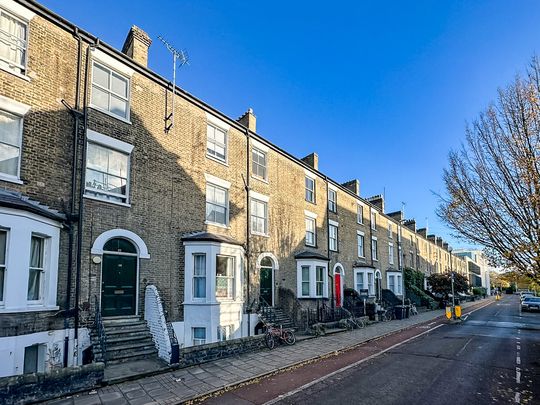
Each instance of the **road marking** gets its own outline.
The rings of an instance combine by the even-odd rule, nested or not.
[[[440,324],[433,327],[432,329],[424,331],[401,342],[395,344],[377,353],[375,353],[365,358],[340,369],[319,378],[304,385],[279,396],[263,404],[265,405],[270,405],[275,403],[302,391],[316,384],[336,375],[361,364],[389,351],[423,335],[431,332],[445,325],[446,324]]]
[[[519,365],[521,364],[521,360],[520,359],[519,352],[516,358],[516,364]]]
[[[521,393],[517,392],[515,394],[515,401],[516,403],[520,403],[520,394]]]
[[[436,323],[436,321],[435,321],[428,323],[427,326],[430,326]]]
[[[517,348],[517,350],[520,350],[520,346],[518,343]]]
[[[467,342],[465,344],[458,352],[456,355],[457,356],[459,356],[465,349],[470,342],[471,342],[473,338],[469,338]]]
[[[521,383],[521,372],[519,367],[516,367],[516,383],[519,384]]]

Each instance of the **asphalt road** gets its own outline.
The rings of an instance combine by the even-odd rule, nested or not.
[[[444,324],[430,332],[393,348],[358,365],[322,378],[317,382],[286,393],[277,403],[286,404],[430,404],[444,405],[502,403],[540,404],[540,313],[519,313],[519,296],[505,296],[502,301],[494,303],[471,314],[466,321],[460,324]]]

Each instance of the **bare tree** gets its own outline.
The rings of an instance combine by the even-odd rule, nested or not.
[[[437,212],[438,216],[463,238],[486,247],[486,251],[495,264],[512,266],[521,273],[538,280],[540,276],[540,63],[534,57],[523,79],[519,77],[507,88],[499,90],[497,101],[486,109],[466,130],[466,141],[461,150],[451,152],[449,156],[449,167],[443,172],[446,191]]]

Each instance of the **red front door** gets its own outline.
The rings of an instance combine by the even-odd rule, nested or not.
[[[335,273],[335,291],[336,303],[336,307],[341,307],[342,305],[341,286],[341,274],[337,273],[336,275]]]

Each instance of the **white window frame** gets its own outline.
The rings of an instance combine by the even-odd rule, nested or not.
[[[26,354],[27,356],[26,350],[35,346],[37,351],[36,362],[36,371],[31,371],[28,373],[32,373],[36,372],[41,373],[45,371],[45,354],[47,349],[47,345],[43,343],[36,343],[31,345],[24,347],[23,356],[23,373],[25,372],[24,367],[26,360]]]
[[[193,263],[193,275],[192,273],[193,284],[192,295],[194,300],[206,300],[207,296],[207,254],[202,252],[192,253]],[[197,279],[204,279],[204,286],[205,284],[204,292],[204,296],[196,296],[196,290],[195,288]],[[204,270],[202,274],[196,274],[196,265],[197,261],[195,259],[196,256],[200,256],[204,257]]]
[[[372,235],[371,242],[371,250],[372,260],[377,261],[379,260],[378,253],[378,241],[377,237],[373,236]]]
[[[22,45],[17,45],[10,41],[9,45],[10,47],[14,45],[20,49],[24,49],[24,64],[18,64],[14,61],[6,59],[0,59],[0,68],[5,71],[26,80],[30,80],[27,75],[28,71],[28,62],[30,30],[30,20],[33,18],[35,14],[23,6],[12,2],[7,2],[3,1],[0,8],[0,12],[10,18],[11,18],[24,25],[26,37],[24,41],[18,38],[16,41],[22,42]],[[13,35],[9,33],[5,33],[12,39]]]
[[[228,163],[228,139],[229,137],[228,130],[223,128],[222,127],[211,122],[207,122],[206,143],[206,156],[212,159],[222,163]],[[224,143],[222,144],[216,141],[215,136],[215,131],[223,132],[224,136]],[[215,148],[216,145],[223,147],[224,153],[224,159],[216,155]],[[214,135],[213,139],[209,139],[208,132],[209,128],[212,128]],[[209,150],[208,144],[212,144],[214,147],[212,154],[212,149]]]
[[[393,239],[393,231],[392,222],[389,221],[388,224],[388,238]]]
[[[354,289],[360,294],[360,290],[358,287],[360,283],[358,281],[360,277],[358,276],[362,274],[362,289],[367,289],[365,288],[367,285],[368,295],[369,297],[375,296],[376,292],[375,291],[375,269],[369,268],[354,268]],[[370,279],[369,275],[371,275],[372,284],[369,284],[369,279]]]
[[[315,269],[315,297],[319,298],[324,296],[325,273],[325,267],[316,264]]]
[[[101,61],[97,60],[92,60],[91,75],[91,82],[90,107],[127,123],[130,123],[131,95],[131,77]],[[94,68],[96,64],[103,69],[109,71],[109,79],[115,74],[123,79],[127,80],[127,97],[115,93],[110,89],[105,88],[94,82]],[[97,87],[108,94],[109,102],[109,109],[111,104],[110,100],[114,96],[126,102],[126,116],[124,117],[109,110],[93,103],[93,89],[95,85]],[[109,85],[111,85],[111,80]]]
[[[221,227],[228,227],[229,223],[229,215],[230,217],[229,208],[229,189],[221,186],[212,182],[207,181],[205,189],[205,224],[209,224]],[[225,222],[223,223],[211,220],[207,218],[207,213],[209,204],[217,206],[225,209]],[[219,204],[208,200],[208,187],[212,188],[219,189],[225,192],[225,201],[223,206]]]
[[[0,180],[2,180],[18,184],[23,184],[20,178],[20,174],[22,161],[23,137],[24,123],[24,117],[30,111],[30,106],[16,101],[0,95],[0,109],[7,114],[20,118],[19,125],[18,144],[19,154],[17,172],[16,176],[6,173],[0,172]]]
[[[373,209],[371,209],[370,224],[372,230],[375,231],[377,230],[377,212]]]
[[[193,326],[192,329],[192,340],[193,346],[205,345],[208,339],[207,328],[203,326]],[[200,331],[204,329],[204,339],[202,338],[196,338],[195,335],[196,330]]]
[[[357,254],[359,258],[365,258],[365,236],[364,232],[358,231],[357,232]],[[361,241],[362,243],[359,242]]]
[[[61,223],[26,211],[0,207],[0,222],[3,231],[7,231],[6,238],[6,259],[5,266],[7,270],[4,274],[4,299],[0,306],[0,313],[10,313],[57,310],[58,267]],[[28,290],[30,274],[31,241],[32,235],[44,239],[42,272],[40,283],[40,292],[38,300],[28,300]]]
[[[257,179],[262,180],[266,182],[268,181],[268,152],[263,150],[257,146],[252,146],[252,163],[251,172],[253,177]],[[262,165],[259,161],[255,162],[255,154],[264,156],[264,161],[265,165]],[[264,176],[260,176],[259,174],[255,173],[255,167],[260,168],[264,171]]]
[[[5,293],[5,289],[7,274],[6,275],[7,270],[8,254],[9,230],[6,229],[0,228],[0,233],[5,233],[5,244],[4,259],[4,263],[0,263],[0,271],[3,271],[2,283],[0,283],[0,307],[4,307]]]
[[[126,190],[125,196],[115,193],[111,193],[86,186],[86,178],[87,162],[84,162],[85,168],[84,172],[85,178],[85,192],[84,197],[91,199],[118,205],[130,207],[130,193],[131,171],[131,157],[134,147],[133,145],[127,143],[111,137],[102,134],[92,130],[87,130],[87,145],[92,143],[102,147],[110,149],[128,156]],[[107,195],[119,198],[125,198],[125,202],[116,201],[106,198]],[[87,193],[87,192],[96,193],[97,195]]]
[[[307,216],[305,217],[306,231],[305,242],[306,246],[310,246],[314,247],[317,245],[316,228],[316,219],[312,217]],[[312,237],[312,241],[310,242],[308,237],[311,233]],[[312,224],[312,231],[310,231],[308,224]]]
[[[315,178],[308,175],[306,175],[305,178],[305,200],[308,202],[315,204],[316,202],[316,180]],[[310,181],[312,185],[312,189],[308,188],[308,182]],[[309,193],[311,193],[311,200],[309,197],[308,199]]]
[[[237,278],[236,269],[236,257],[231,255],[223,254],[217,254],[216,257],[216,262],[214,276],[215,274],[215,296],[217,301],[229,300],[235,300],[236,296],[236,276]],[[217,263],[219,257],[225,257],[230,265],[228,269],[231,272],[224,276],[218,276],[217,271]],[[227,281],[226,296],[218,296],[218,279],[223,279]]]
[[[234,325],[230,324],[231,325],[221,325],[217,327],[217,341],[224,341],[231,340],[233,336],[233,329]]]
[[[48,256],[49,254],[48,249],[49,247],[48,238],[39,234],[32,233],[31,240],[35,238],[36,239],[41,241],[41,250],[40,254],[41,258],[41,266],[33,267],[31,265],[31,251],[30,251],[28,267],[28,280],[30,283],[30,272],[39,272],[38,297],[37,299],[30,299],[28,296],[28,292],[29,284],[27,284],[27,301],[29,306],[36,305],[42,305],[44,297],[44,285],[48,276],[47,271]]]
[[[269,236],[269,203],[270,197],[250,190],[249,192],[250,202],[250,233],[256,235],[265,236]],[[254,210],[252,204],[259,204],[263,205],[264,209],[264,217],[254,216]],[[259,219],[262,218],[264,221],[264,228],[263,232],[258,231],[254,230],[253,221],[255,219]]]
[[[328,208],[330,212],[337,213],[337,190],[329,187],[328,192]]]
[[[398,272],[389,272],[391,271],[387,272],[387,285],[388,289],[392,291],[396,296],[401,296],[403,288],[402,273]],[[393,288],[390,287],[392,286],[390,280],[393,279]]]
[[[390,242],[389,241],[388,246],[389,264],[392,265],[394,265],[394,244]]]
[[[363,214],[364,208],[362,204],[358,203],[357,204],[357,223],[362,225],[364,223],[363,220]]]
[[[339,249],[339,228],[338,230],[339,225],[337,222],[330,220],[329,223],[328,233],[329,243],[329,249],[332,251],[336,251],[336,253]],[[335,234],[332,234],[334,230]]]
[[[328,262],[314,259],[299,259],[297,262],[297,297],[301,299],[304,298],[328,298]],[[317,272],[319,267],[322,268],[322,280],[317,280]],[[302,285],[309,285],[309,294],[303,294]],[[317,294],[317,284],[322,285],[322,295]],[[303,278],[304,274],[308,274],[308,279]],[[307,273],[303,272],[303,268],[307,269]]]

